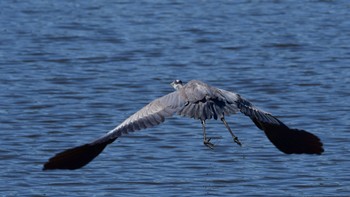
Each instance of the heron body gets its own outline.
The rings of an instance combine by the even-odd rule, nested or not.
[[[287,154],[303,154],[320,154],[324,151],[322,142],[317,136],[304,130],[292,129],[270,114],[257,108],[250,102],[239,95],[239,94],[216,88],[198,80],[193,80],[184,85],[180,80],[176,80],[171,84],[175,89],[175,91],[154,100],[122,122],[120,125],[99,138],[89,143],[60,152],[48,160],[44,165],[43,170],[58,169],[77,169],[86,165],[102,152],[106,146],[122,135],[131,132],[152,127],[164,122],[166,118],[173,116],[175,114],[182,116],[200,120],[203,128],[203,143],[210,148],[214,146],[206,136],[205,121],[209,119],[220,119],[229,131],[233,138],[234,142],[241,144],[228,125],[225,119],[226,116],[240,112],[249,117],[259,129],[263,130],[270,141],[281,151]]]

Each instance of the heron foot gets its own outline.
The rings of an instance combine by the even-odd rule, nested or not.
[[[211,138],[207,139],[204,139],[203,144],[204,142],[204,146],[205,145],[211,149],[215,148],[214,147],[214,146],[215,145],[210,142]]]
[[[235,143],[236,143],[240,146],[242,146],[241,142],[239,141],[238,137],[234,137],[233,139]]]

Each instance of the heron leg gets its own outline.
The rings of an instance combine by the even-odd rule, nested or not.
[[[239,141],[238,137],[236,137],[227,123],[224,117],[222,117],[221,120],[224,124],[230,133],[235,143],[236,143],[241,146],[242,146],[241,142]]]
[[[211,138],[206,139],[208,138],[206,138],[206,133],[205,120],[201,120],[201,122],[203,130],[203,141],[204,145],[205,145],[211,149],[213,149],[214,146],[215,145],[210,142]]]

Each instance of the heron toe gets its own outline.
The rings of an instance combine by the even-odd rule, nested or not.
[[[236,143],[240,146],[242,146],[242,144],[239,140],[238,137],[234,137],[234,139],[233,139],[235,143]]]
[[[205,145],[211,149],[215,148],[214,147],[214,146],[215,145],[210,142],[211,138],[207,139],[204,139],[203,144],[204,142],[204,146]]]

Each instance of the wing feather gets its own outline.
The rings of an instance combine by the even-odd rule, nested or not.
[[[320,139],[315,135],[304,130],[295,129],[291,129],[278,119],[270,114],[257,108],[250,102],[239,95],[234,93],[223,90],[219,90],[222,91],[225,97],[232,105],[236,105],[240,111],[251,119],[259,129],[263,130],[270,141],[281,151],[287,154],[300,154],[304,153],[309,154],[320,154],[324,152],[323,145]]]
[[[157,99],[153,101],[147,105],[137,112],[132,115],[124,121],[117,127],[93,142],[76,147],[68,149],[57,154],[48,160],[44,165],[43,170],[62,169],[68,169],[72,170],[80,168],[86,165],[101,153],[107,145],[111,143],[123,134],[143,129],[152,127],[164,122],[165,118],[172,116],[176,112],[185,105],[185,101],[179,93],[180,92],[176,91],[171,93]]]

